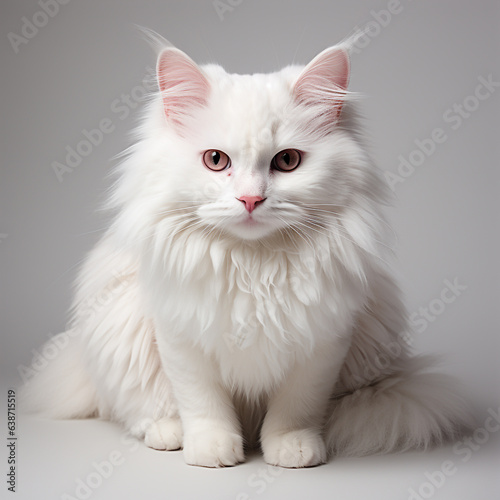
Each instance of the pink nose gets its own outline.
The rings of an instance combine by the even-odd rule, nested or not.
[[[241,196],[238,200],[245,204],[245,206],[246,210],[250,213],[255,209],[257,205],[266,200],[261,197],[257,196]]]

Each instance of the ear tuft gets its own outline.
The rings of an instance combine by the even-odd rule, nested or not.
[[[336,121],[341,111],[347,93],[350,71],[350,66],[348,53],[346,49],[342,47],[337,46],[326,49],[314,58],[304,69],[296,81],[293,88],[293,93],[294,97],[298,102],[307,106],[319,107],[323,108],[321,114],[332,122]]]
[[[150,29],[140,25],[135,24],[134,27],[137,32],[148,44],[153,49],[156,54],[158,54],[164,49],[168,47],[174,47],[174,45],[169,41],[161,35],[154,31]]]
[[[165,114],[168,120],[178,125],[182,125],[185,118],[190,115],[195,108],[202,107],[207,104],[210,90],[210,84],[198,66],[185,53],[174,47],[168,47],[163,50],[158,57],[157,66],[157,75],[159,87],[163,101]]]

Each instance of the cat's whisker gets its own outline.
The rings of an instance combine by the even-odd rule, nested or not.
[[[161,230],[165,233],[165,237],[172,238],[177,234],[185,230],[191,225],[197,222],[199,222],[202,220],[196,214],[190,213],[188,214],[176,214],[173,216],[162,220]],[[155,235],[147,235],[144,239],[148,238],[153,238]],[[166,221],[169,224],[165,224]],[[137,241],[133,242],[137,244]]]
[[[294,205],[299,206],[305,209],[315,209],[315,207],[332,207],[344,209],[350,209],[353,207],[339,203],[326,203],[308,202],[304,202],[296,200],[285,198],[281,198],[281,201],[285,201]],[[374,212],[370,212],[370,216],[373,217],[385,225],[393,231],[393,229],[388,222]],[[340,211],[339,213],[332,210],[326,210],[327,213],[331,213],[337,215],[341,215]]]
[[[393,252],[394,252],[394,248],[382,241],[375,238],[376,237],[371,237],[371,240],[378,245],[385,247],[388,251]],[[340,231],[344,234],[350,235],[348,234],[350,234],[345,227],[340,224],[334,222],[333,226],[336,230]]]
[[[314,231],[319,234],[324,235],[328,233],[327,229],[326,228],[322,228],[325,230],[322,232],[317,229],[310,224],[304,223],[306,222],[295,221],[295,223],[308,228]]]
[[[291,224],[284,219],[278,216],[275,216],[278,218],[285,224],[287,228],[293,231],[300,237],[304,240],[304,241],[311,249],[314,253],[314,246],[306,235],[297,228],[296,228]],[[291,238],[292,242],[295,238]]]
[[[294,239],[293,235],[290,235],[285,229],[285,234],[282,233],[280,228],[280,231],[282,235],[283,239],[286,236],[288,239],[289,242],[290,240],[296,250],[296,255],[300,254],[300,250],[294,240]],[[286,247],[287,245],[287,241],[284,240],[284,243]],[[288,250],[287,248],[287,252],[290,253],[292,253]]]
[[[359,246],[356,242],[345,234],[346,230],[340,226],[335,228],[337,231],[333,233],[334,238],[335,237],[339,237],[350,243],[355,246]],[[379,255],[376,253],[369,253],[378,259],[386,265],[386,266],[390,267],[390,264]],[[381,245],[386,247],[391,251],[393,250],[392,249],[386,245],[385,245],[381,242],[376,241]],[[315,230],[312,226],[310,229]],[[301,224],[308,225],[304,223],[303,223]]]
[[[330,226],[333,222],[336,228],[345,232],[348,233],[346,229],[342,225],[341,221],[342,213],[316,208],[316,206],[331,206],[339,208],[349,208],[349,207],[335,203],[330,204],[326,203],[308,203],[296,202],[296,205],[299,206],[305,210],[312,216],[316,214],[325,215],[321,218],[327,218]],[[397,237],[392,227],[382,218],[371,212],[370,216],[374,218],[391,230],[392,233],[395,237],[397,242]],[[394,247],[377,239],[373,238],[373,241],[389,250],[389,251],[394,252]],[[292,203],[294,202],[285,198],[284,201]],[[331,215],[332,217],[327,217],[325,216]]]
[[[224,221],[228,219],[228,217],[224,217],[224,219],[222,223],[214,224],[206,224],[206,226],[202,231],[201,236],[205,238],[210,238],[210,236],[218,230],[217,236],[217,240],[218,242],[220,238],[224,231]]]
[[[207,224],[207,226],[203,228],[200,234],[201,234],[202,238],[207,239],[209,239],[211,234],[215,231],[216,227],[217,226],[208,226]]]
[[[218,231],[216,239],[216,243],[219,243],[220,239],[220,238],[222,235],[224,231],[224,229],[220,227],[219,226],[219,231]]]
[[[336,203],[335,204],[321,203],[309,203],[304,205],[305,208],[309,208],[317,210],[321,210],[314,207],[321,206],[331,206],[348,209],[352,207]],[[391,225],[383,218],[372,212],[370,212],[370,216],[374,218],[383,224],[392,232],[395,237],[397,237],[395,231]],[[340,215],[338,212],[335,212],[327,210],[325,211],[329,213],[334,213]]]
[[[341,232],[345,235],[349,235],[349,233],[345,227],[340,223],[334,220],[330,220],[329,222],[328,220],[328,225],[336,230]],[[373,237],[372,236],[372,241],[384,247],[393,253],[394,249],[394,248],[387,244]],[[324,225],[315,223],[316,226],[326,229],[328,232],[329,228],[325,227]],[[312,223],[312,221],[308,219],[307,220]]]
[[[172,233],[172,236],[179,233],[188,231],[203,225],[206,223],[202,220],[198,218],[198,220],[190,221],[191,223],[186,226],[182,226],[177,230]]]
[[[162,215],[167,215],[167,214],[179,212],[184,211],[191,209],[194,209],[199,208],[200,205],[191,205],[193,206],[184,207],[180,207],[172,209],[158,211],[157,214]]]
[[[193,219],[200,218],[194,212],[190,212],[188,213],[179,213],[171,214],[167,217],[162,217],[161,221],[162,224],[169,223],[166,227],[162,225],[163,228],[168,227],[173,227],[183,223],[184,222],[189,222]]]
[[[323,222],[315,220],[309,217],[307,217],[303,219],[304,221],[309,223],[316,227],[321,229],[325,231],[327,233],[329,232],[331,225],[331,223],[328,224],[328,226],[323,223]]]
[[[216,231],[218,231],[214,237],[215,241],[218,243],[223,235],[225,231],[225,229],[223,225],[218,225],[213,227],[213,231],[210,232],[208,236],[209,236]]]

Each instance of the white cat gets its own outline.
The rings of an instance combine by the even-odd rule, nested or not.
[[[362,146],[347,85],[349,77],[348,43],[321,52],[305,67],[291,66],[273,74],[235,75],[215,65],[199,67],[179,49],[166,46],[159,54],[157,69],[159,91],[151,100],[137,140],[123,164],[109,205],[117,211],[112,226],[89,256],[77,280],[70,344],[26,387],[25,397],[32,410],[57,418],[98,416],[119,421],[152,448],[171,450],[182,448],[187,464],[214,467],[234,465],[244,460],[244,443],[260,442],[266,463],[287,467],[307,467],[325,462],[330,454],[367,454],[427,446],[455,433],[463,422],[463,412],[444,375],[428,373],[428,360],[409,356],[402,337],[408,326],[399,291],[386,267],[386,226],[381,211],[388,189]]]

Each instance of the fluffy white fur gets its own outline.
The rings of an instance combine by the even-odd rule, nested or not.
[[[69,346],[26,387],[25,398],[33,410],[58,418],[97,416],[117,420],[155,449],[183,449],[186,463],[212,467],[233,465],[244,460],[244,444],[259,440],[267,463],[288,467],[305,467],[325,462],[329,454],[364,454],[427,446],[456,432],[464,419],[458,402],[443,375],[429,373],[428,362],[409,356],[401,335],[407,330],[406,315],[399,292],[386,266],[386,223],[381,212],[387,189],[361,143],[347,84],[350,66],[345,45],[325,50],[306,67],[290,66],[274,74],[234,75],[215,65],[199,67],[177,48],[165,47],[158,59],[159,92],[150,102],[137,142],[122,165],[110,204],[116,211],[114,222],[87,260],[78,278]],[[288,147],[304,152],[301,165],[294,172],[271,171],[272,156]],[[232,160],[230,171],[214,172],[203,166],[201,154],[209,148],[224,151]],[[249,215],[237,197],[256,194],[266,199]]]

